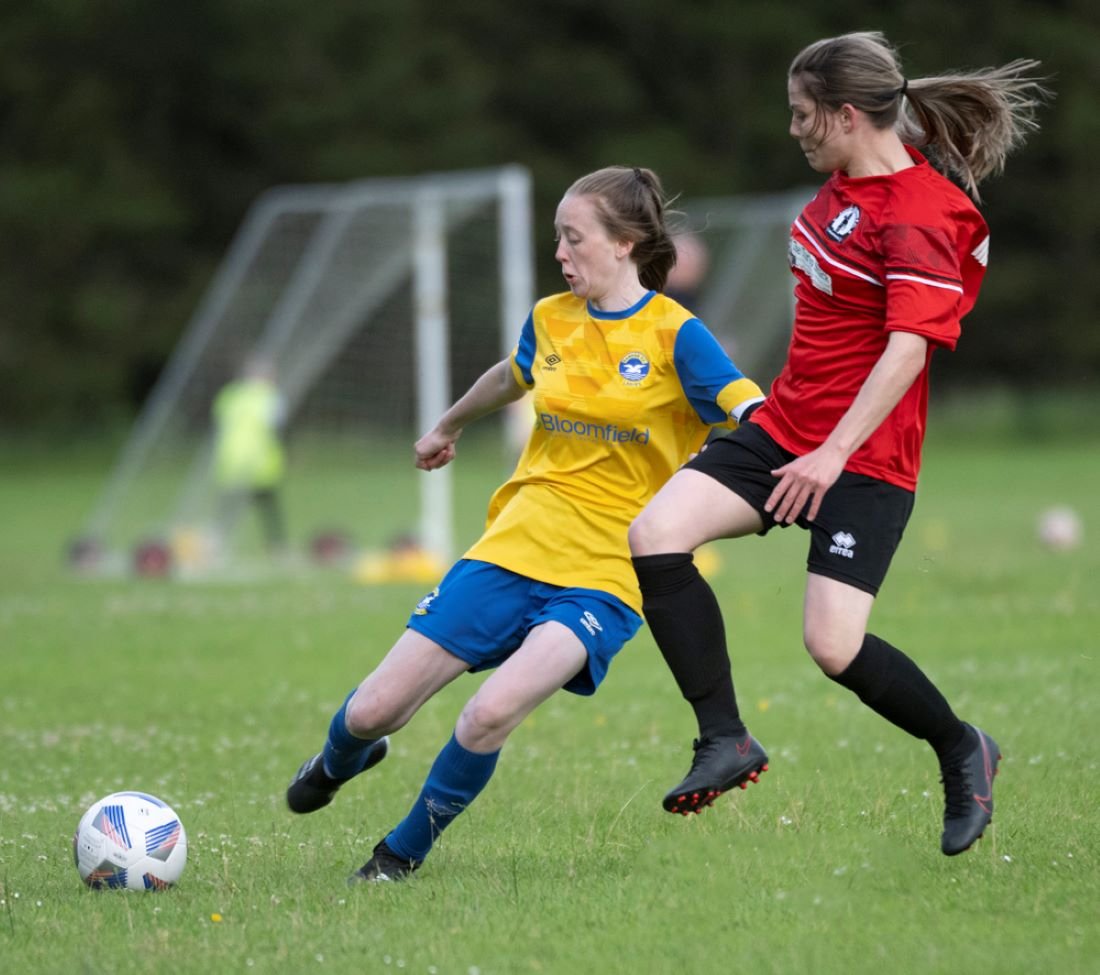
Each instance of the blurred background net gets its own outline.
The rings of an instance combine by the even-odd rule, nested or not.
[[[418,432],[514,340],[532,301],[529,182],[525,170],[507,169],[272,190],[254,204],[219,271],[145,405],[79,541],[87,561],[105,569],[120,567],[135,546],[159,541],[171,548],[174,561],[196,570],[223,567],[256,550],[257,540],[243,508],[230,525],[217,517],[218,487],[214,476],[212,408],[218,394],[251,362],[263,361],[272,371],[281,401],[281,434],[288,452],[286,488],[296,508],[326,515],[328,523],[292,527],[298,539],[325,531],[412,537],[447,556],[450,545],[448,475],[436,478],[426,497],[416,482],[410,446]],[[388,504],[402,500],[405,509],[366,519],[357,515],[370,501],[324,497],[360,473],[385,466]],[[386,454],[399,444],[406,459],[407,486],[395,485]],[[424,527],[444,522],[431,539],[420,538]],[[318,495],[307,505],[301,495],[311,490]]]

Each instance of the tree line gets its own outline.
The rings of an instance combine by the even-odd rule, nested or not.
[[[168,358],[249,205],[269,186],[521,163],[535,174],[540,290],[560,287],[550,256],[552,211],[563,189],[579,174],[612,162],[652,166],[675,194],[706,196],[775,191],[815,181],[787,134],[786,69],[796,51],[814,39],[854,29],[881,29],[899,46],[909,78],[1033,57],[1042,60],[1057,98],[1041,112],[1042,129],[983,190],[983,209],[992,227],[992,256],[985,288],[956,355],[942,357],[940,380],[950,385],[1084,386],[1100,369],[1100,332],[1092,321],[1100,302],[1100,206],[1092,179],[1100,149],[1100,24],[1090,0],[921,3],[886,11],[862,0],[836,0],[827,6],[782,1],[682,0],[677,5],[650,0],[330,0],[309,6],[287,0],[193,0],[185,5],[143,0],[35,0],[0,12],[0,238],[5,272],[0,278],[0,427],[105,425],[132,416]]]

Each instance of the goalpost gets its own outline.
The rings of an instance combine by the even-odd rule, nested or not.
[[[410,443],[450,405],[454,387],[467,384],[512,346],[534,299],[530,176],[523,167],[509,167],[327,185],[278,187],[265,193],[249,211],[211,285],[145,404],[83,532],[84,553],[97,552],[96,567],[121,567],[143,538],[166,539],[177,559],[198,561],[215,502],[210,466],[212,451],[210,409],[215,396],[251,356],[274,364],[292,444],[305,442],[311,464],[332,453],[324,448],[342,437],[366,453],[366,443],[400,442],[412,469]],[[454,542],[452,473],[448,467],[419,478],[414,530],[419,544],[442,560],[450,559]],[[336,522],[356,517],[353,511],[331,511]],[[232,539],[222,539],[222,557],[232,550]],[[299,476],[292,456],[290,481]],[[385,525],[410,533],[411,525]]]

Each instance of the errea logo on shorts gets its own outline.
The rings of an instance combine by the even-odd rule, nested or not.
[[[829,549],[829,553],[851,559],[854,558],[854,553],[853,548],[856,543],[856,539],[849,533],[844,531],[839,531],[832,536],[833,545]]]
[[[580,620],[581,623],[589,633],[590,635],[595,636],[598,630],[602,632],[602,626],[595,615],[589,611],[585,611]]]

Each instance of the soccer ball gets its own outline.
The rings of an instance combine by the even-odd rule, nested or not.
[[[1049,548],[1057,550],[1070,550],[1078,547],[1082,541],[1084,528],[1081,518],[1075,510],[1066,506],[1058,506],[1041,511],[1037,524],[1037,534],[1041,542]]]
[[[98,800],[85,813],[78,824],[73,840],[74,860],[81,879],[90,887],[154,891],[166,889],[178,881],[183,871],[187,856],[186,834],[178,815],[162,800],[142,792],[117,792]]]

